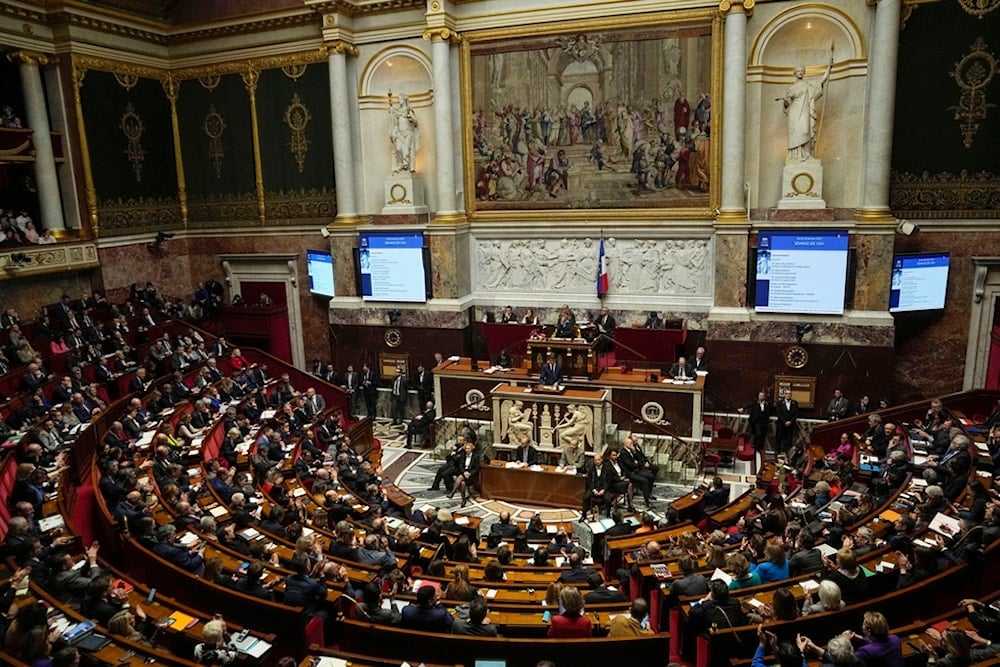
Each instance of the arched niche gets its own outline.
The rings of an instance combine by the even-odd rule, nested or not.
[[[781,172],[787,149],[787,123],[780,100],[794,80],[794,70],[797,65],[805,66],[807,79],[823,76],[832,54],[833,64],[831,75],[818,109],[820,121],[815,150],[824,167],[824,198],[830,208],[850,209],[859,206],[861,165],[857,158],[862,152],[868,52],[859,21],[864,24],[867,10],[863,5],[851,13],[829,5],[807,4],[791,7],[774,15],[751,37],[747,73],[747,127],[755,129],[748,134],[747,155],[747,174],[751,187],[751,207],[757,209],[773,208],[781,197]]]
[[[394,96],[402,94],[409,95],[413,103],[419,100],[428,100],[432,84],[432,73],[431,64],[424,53],[415,48],[399,44],[379,52],[369,60],[362,73],[360,80],[360,99],[365,100],[386,100],[390,90]]]

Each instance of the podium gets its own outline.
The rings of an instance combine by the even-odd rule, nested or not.
[[[589,342],[581,338],[570,339],[552,338],[527,340],[526,348],[531,373],[540,373],[549,353],[553,354],[558,364],[562,366],[563,374],[567,377],[574,376],[595,377],[598,369],[597,361],[596,342]]]

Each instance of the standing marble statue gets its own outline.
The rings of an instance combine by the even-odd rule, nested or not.
[[[776,98],[783,102],[784,112],[787,117],[788,145],[787,159],[801,161],[811,158],[818,124],[816,103],[823,95],[832,70],[833,60],[832,55],[825,73],[819,82],[805,80],[805,67],[801,65],[795,66],[794,75],[796,80],[788,89],[783,98]]]
[[[399,104],[393,105],[393,98],[390,91],[389,96],[390,130],[390,138],[393,148],[393,159],[392,174],[409,173],[415,171],[415,157],[419,147],[419,131],[414,113],[410,105],[408,95],[402,94],[398,96]]]

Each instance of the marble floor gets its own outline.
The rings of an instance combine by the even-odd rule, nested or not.
[[[392,425],[391,420],[378,418],[374,426],[374,436],[382,443],[382,466],[384,476],[415,498],[414,508],[432,507],[453,510],[480,517],[483,521],[481,533],[486,533],[502,511],[509,511],[515,520],[527,521],[537,512],[545,522],[574,522],[574,534],[586,548],[591,540],[590,530],[579,521],[579,508],[562,508],[538,507],[482,498],[462,508],[460,498],[448,498],[445,491],[429,491],[436,471],[442,463],[428,450],[405,448],[405,425]],[[650,510],[661,519],[670,502],[689,492],[702,481],[701,476],[689,476],[682,483],[656,482],[654,500],[647,509],[639,498],[635,498],[638,511]],[[735,461],[733,468],[721,467],[718,475],[732,487],[731,497],[739,496],[751,483],[754,470],[748,462]]]

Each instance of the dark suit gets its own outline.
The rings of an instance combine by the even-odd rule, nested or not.
[[[680,363],[675,363],[671,366],[669,375],[673,378],[678,378],[682,377],[687,378],[694,379],[696,376],[694,369],[688,364],[681,365]]]
[[[429,370],[418,371],[416,378],[418,395],[421,408],[428,402],[434,400],[434,390],[433,373]]]
[[[688,364],[695,372],[700,371],[707,371],[709,363],[706,357],[699,358],[695,357]]]
[[[560,383],[563,379],[563,372],[561,366],[554,362],[547,362],[541,369],[539,382],[543,385],[554,385]]]
[[[393,381],[390,398],[391,416],[395,425],[401,423],[405,415],[405,411],[407,400],[407,382],[405,376],[400,373]]]
[[[362,371],[361,375],[360,386],[366,408],[366,412],[369,417],[373,419],[375,418],[376,403],[377,397],[378,380],[373,370],[369,369],[366,371]]]
[[[657,466],[650,464],[643,452],[637,446],[631,451],[623,446],[619,451],[619,457],[618,462],[629,479],[642,493],[648,505],[658,470]]]
[[[513,456],[514,461],[527,463],[529,465],[535,465],[538,461],[538,452],[536,448],[529,444],[526,446],[519,446],[515,448]]]
[[[726,505],[729,501],[730,493],[730,488],[727,484],[718,488],[712,487],[706,492],[703,498],[703,511],[707,513]]]
[[[600,338],[596,343],[595,348],[598,353],[603,353],[611,351],[614,346],[613,341],[609,340],[614,334],[617,327],[615,318],[611,314],[599,316],[596,321],[599,333],[608,338]]]
[[[831,399],[828,405],[827,411],[828,419],[832,421],[841,419],[847,416],[849,410],[850,404],[847,398],[843,396]]]
[[[755,401],[746,407],[746,411],[748,414],[748,430],[751,436],[754,449],[760,450],[764,449],[769,425],[769,421],[772,410],[771,404],[766,400],[762,401]]]
[[[779,452],[786,452],[792,444],[796,429],[798,414],[798,403],[794,400],[781,398],[775,406],[775,410],[777,418],[776,431],[776,447]]]

